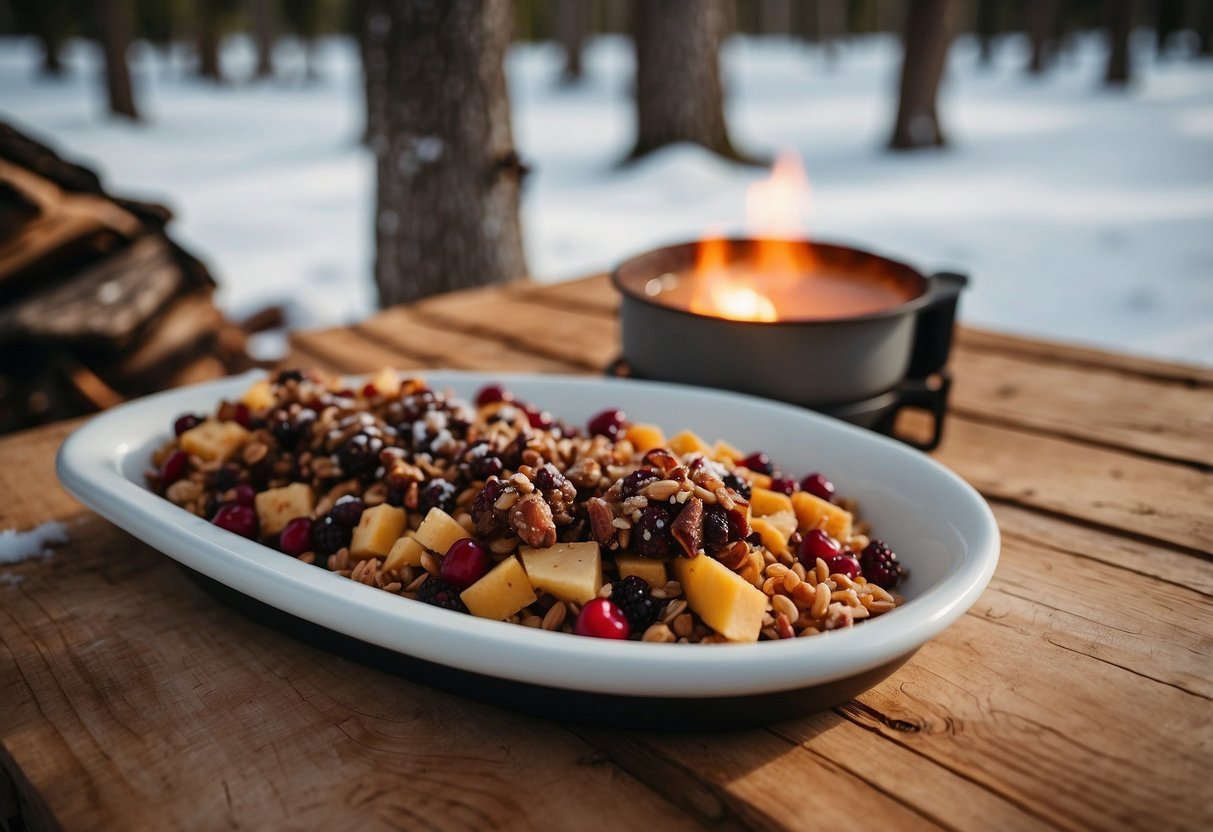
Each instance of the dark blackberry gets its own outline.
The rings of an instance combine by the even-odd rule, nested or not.
[[[233,466],[228,465],[220,468],[215,472],[214,479],[214,486],[216,490],[221,492],[226,491],[235,486],[240,480],[240,470]]]
[[[652,597],[648,582],[639,576],[631,575],[612,583],[611,601],[617,605],[628,620],[633,634],[641,634],[656,621],[663,604]]]
[[[407,491],[407,485],[400,483],[391,483],[388,485],[386,502],[395,507],[402,507]]]
[[[280,385],[292,381],[299,382],[303,381],[304,377],[303,373],[299,370],[295,369],[287,369],[279,372],[276,378],[276,383]]]
[[[458,589],[451,584],[438,578],[431,576],[418,588],[418,600],[445,609],[465,613],[469,612],[466,606],[461,600]]]
[[[433,508],[439,508],[449,514],[453,512],[455,508],[458,489],[451,483],[443,479],[434,479],[427,483],[420,491],[418,498],[418,506],[423,516]]]
[[[358,525],[365,507],[363,502],[359,497],[352,495],[346,495],[339,498],[329,512],[329,516],[338,524],[348,529],[352,529]]]
[[[501,459],[487,442],[477,442],[467,450],[465,457],[466,463],[465,468],[467,475],[473,480],[487,480],[492,476],[500,476],[504,470],[504,465]]]
[[[648,557],[664,557],[668,555],[671,547],[671,521],[669,512],[660,505],[650,505],[642,511],[640,518],[631,530],[629,546],[633,552]]]
[[[715,555],[729,542],[729,521],[728,514],[722,506],[715,504],[705,505],[702,523],[703,527],[702,545],[707,554]]]
[[[348,476],[361,477],[372,474],[379,464],[379,454],[385,445],[381,438],[364,433],[359,433],[347,440],[337,451],[338,460],[343,470]]]
[[[340,524],[331,515],[327,515],[318,522],[313,525],[312,532],[313,547],[318,555],[328,556],[349,545],[351,537],[351,530]]]
[[[269,422],[269,429],[271,434],[283,448],[293,448],[299,437],[296,427],[285,412],[274,413]]]
[[[870,582],[885,589],[892,589],[904,576],[906,571],[895,554],[886,543],[880,540],[872,540],[861,554],[859,559],[863,576]]]
[[[730,472],[722,476],[722,480],[726,487],[730,488],[744,499],[749,500],[752,495],[752,487],[750,483],[736,473]]]

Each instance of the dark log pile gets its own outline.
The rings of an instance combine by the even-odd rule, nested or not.
[[[214,282],[204,265],[172,241],[165,231],[172,214],[164,206],[118,198],[106,193],[94,172],[70,162],[6,124],[0,123],[0,433],[104,408],[153,391],[243,370],[253,365],[245,349],[246,331],[226,320],[213,303]]]

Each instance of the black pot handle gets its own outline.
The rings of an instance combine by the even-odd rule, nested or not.
[[[958,273],[940,272],[929,277],[925,305],[917,312],[915,336],[910,364],[907,374],[908,379],[923,379],[939,371],[945,366],[950,351],[959,296],[968,283],[967,277]]]
[[[952,377],[946,370],[941,370],[929,378],[905,379],[897,390],[897,401],[883,415],[874,430],[897,439],[921,451],[928,452],[938,447],[942,438]],[[897,431],[896,424],[898,416],[906,408],[926,411],[932,418],[931,432],[924,441]]]

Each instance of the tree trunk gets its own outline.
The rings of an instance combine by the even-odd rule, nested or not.
[[[847,25],[845,0],[815,0],[817,29],[827,61],[832,65],[836,63],[838,58],[838,41],[846,32]]]
[[[1041,74],[1051,60],[1054,49],[1054,36],[1057,24],[1058,0],[1030,0],[1026,10],[1027,23],[1031,45],[1031,55],[1027,71],[1032,74]]]
[[[251,18],[257,52],[257,61],[253,77],[260,79],[270,78],[274,75],[273,62],[273,52],[276,30],[276,0],[252,0]]]
[[[1162,56],[1172,35],[1184,28],[1185,5],[1184,0],[1157,0],[1156,17],[1156,49],[1158,57]]]
[[[386,49],[386,143],[377,153],[378,183],[375,274],[381,306],[406,302],[440,292],[521,278],[526,273],[519,216],[520,178],[525,171],[514,148],[503,62],[509,42],[512,7],[509,0],[449,0],[440,4],[421,0],[385,0],[391,23],[380,47]]]
[[[1204,56],[1213,55],[1213,0],[1201,0],[1197,7],[1195,24],[1200,42],[1198,54]]]
[[[386,119],[388,62],[387,38],[391,28],[391,18],[383,0],[360,0],[361,12],[356,21],[358,39],[362,61],[366,115],[362,142],[378,153],[387,148],[388,142]]]
[[[979,61],[984,66],[989,66],[993,59],[993,41],[999,30],[998,0],[978,0],[975,15],[975,28],[980,44]]]
[[[901,71],[899,104],[894,131],[890,143],[891,149],[902,150],[945,145],[945,139],[938,120],[936,99],[945,66],[950,42],[949,20],[951,0],[910,0],[905,25],[903,62]]]
[[[555,0],[554,19],[554,31],[556,38],[562,46],[565,54],[565,62],[561,77],[561,82],[571,84],[579,82],[583,76],[582,55],[584,42],[591,28],[593,7],[590,0]]]
[[[105,60],[105,70],[110,110],[110,114],[134,120],[140,119],[135,105],[129,68],[126,54],[131,38],[133,18],[130,0],[103,0],[99,8],[101,18],[99,27]]]
[[[198,30],[197,35],[197,46],[199,62],[198,70],[200,77],[217,82],[222,82],[220,59],[220,38],[218,17],[212,3],[207,0],[199,0],[197,7],[198,12],[197,19]]]
[[[727,11],[724,0],[663,0],[635,4],[637,140],[629,158],[636,159],[660,147],[679,142],[695,143],[727,158],[742,160],[729,139],[724,115],[722,86],[718,49],[725,33]]]
[[[62,0],[43,0],[34,4],[32,11],[34,28],[43,48],[43,60],[41,68],[46,75],[59,76],[63,73],[63,65],[60,59],[60,53],[68,28],[68,12]]]
[[[1126,85],[1130,79],[1130,37],[1132,28],[1133,6],[1132,0],[1105,0],[1105,18],[1109,42],[1109,55],[1105,81],[1108,85]]]

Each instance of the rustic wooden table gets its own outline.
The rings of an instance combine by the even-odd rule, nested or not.
[[[447,695],[347,661],[257,625],[212,600],[167,559],[82,508],[57,486],[51,461],[71,422],[0,439],[0,528],[26,529],[53,518],[67,522],[71,541],[51,557],[0,567],[0,811],[12,828],[206,829],[217,828],[684,828],[1213,829],[1213,371],[965,330],[955,356],[954,414],[938,458],[980,489],[993,506],[1003,533],[1002,561],[989,589],[965,617],[876,689],[833,711],[759,730],[711,735],[661,735],[581,728],[528,718]],[[616,354],[615,297],[603,277],[546,288],[527,284],[460,293],[385,312],[358,326],[296,335],[292,360],[350,372],[435,367],[598,374]]]

